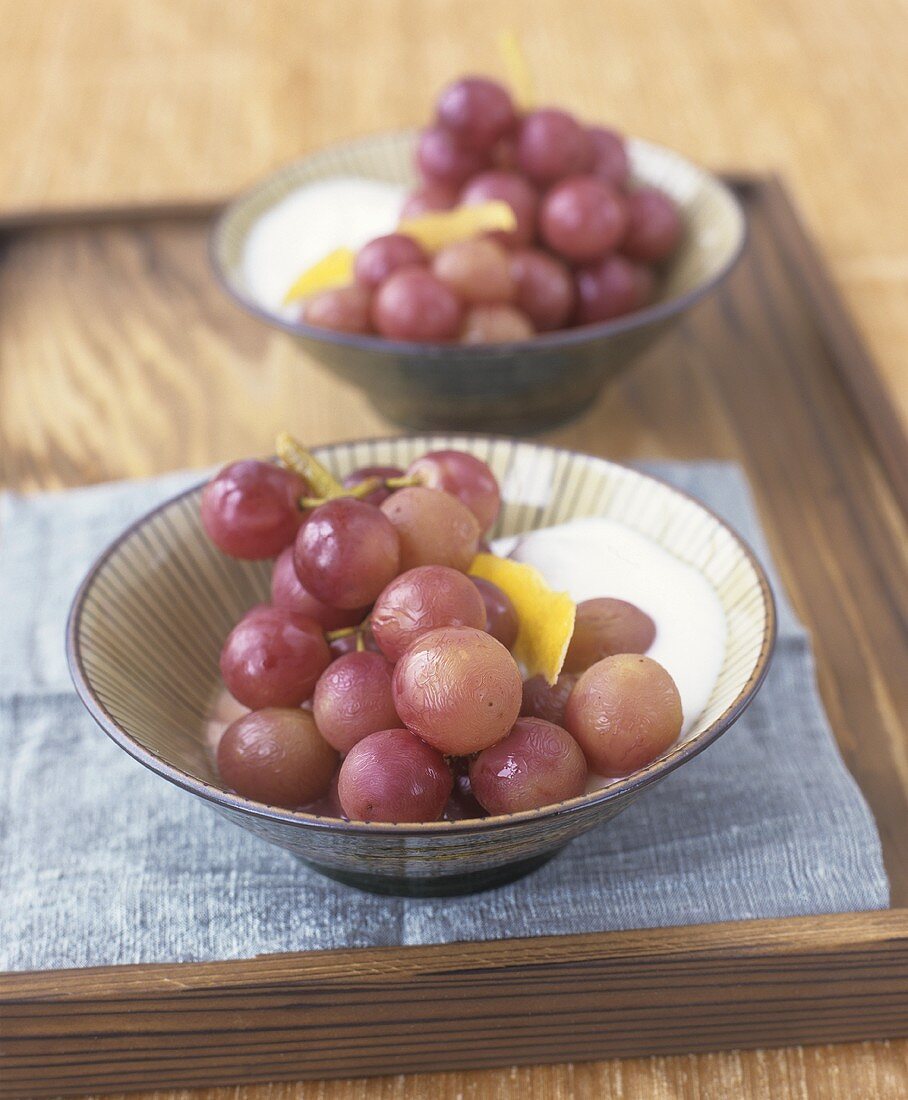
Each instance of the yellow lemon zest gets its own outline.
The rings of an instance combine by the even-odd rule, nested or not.
[[[491,200],[473,205],[458,207],[452,210],[428,213],[401,220],[397,231],[414,239],[428,252],[436,252],[448,245],[471,239],[480,233],[493,230],[512,231],[516,226],[516,218],[510,205],[501,200]]]
[[[325,256],[300,274],[285,295],[282,304],[287,305],[323,290],[332,289],[350,284],[353,278],[354,252],[346,247],[339,247]]]
[[[508,85],[517,104],[524,109],[531,108],[533,100],[533,89],[531,71],[517,33],[512,27],[502,31],[499,40],[499,50],[505,70]]]
[[[554,684],[561,670],[573,631],[576,607],[567,593],[553,591],[538,570],[531,565],[481,552],[472,562],[469,573],[494,583],[510,597],[519,618],[519,631],[513,651],[516,659],[524,665],[528,676],[543,674],[549,684]]]

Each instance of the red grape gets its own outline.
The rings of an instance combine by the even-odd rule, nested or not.
[[[269,805],[295,810],[327,794],[338,760],[338,755],[319,734],[310,712],[296,708],[270,707],[249,713],[233,722],[223,734],[217,749],[217,767],[223,782],[242,796]]]
[[[545,196],[540,211],[540,233],[548,246],[572,262],[588,262],[600,258],[619,244],[627,226],[627,214],[624,200],[614,188],[593,176],[574,176],[558,184]]]
[[[241,559],[254,560],[276,556],[293,541],[303,520],[298,501],[310,491],[306,481],[295,473],[270,463],[253,460],[244,460],[226,466],[204,487],[200,508],[202,522],[208,536],[215,545],[225,553]]]
[[[312,618],[325,630],[332,631],[359,624],[368,614],[368,607],[346,610],[333,607],[318,600],[307,591],[300,582],[293,561],[294,547],[289,545],[281,552],[273,567],[271,581],[271,596],[272,604]]]
[[[459,626],[482,627],[485,621],[485,607],[479,591],[466,575],[446,566],[430,565],[415,568],[403,573],[390,583],[376,600],[370,619],[371,628],[380,649],[392,661],[398,660],[414,641],[430,630],[444,626]]]
[[[506,304],[473,305],[466,313],[461,334],[461,343],[469,345],[511,343],[529,340],[534,336],[534,329],[528,317],[518,309]]]
[[[519,631],[519,621],[516,610],[509,596],[499,587],[486,579],[478,577],[469,577],[477,589],[483,601],[485,614],[485,624],[484,629],[509,650],[513,648]]]
[[[427,183],[411,192],[405,200],[401,212],[401,218],[408,218],[415,217],[428,213],[451,210],[458,202],[458,193],[456,188],[436,183]]]
[[[303,306],[300,319],[307,324],[340,332],[360,334],[367,333],[371,330],[370,308],[371,302],[371,294],[367,287],[352,285],[318,292],[307,299]]]
[[[389,339],[420,342],[444,342],[452,340],[459,334],[462,318],[462,306],[456,294],[429,271],[420,267],[411,267],[398,270],[385,281],[375,294],[372,311],[373,321],[378,332]]]
[[[626,255],[636,260],[654,263],[664,260],[675,250],[682,236],[683,226],[677,206],[671,198],[656,188],[640,188],[629,195],[627,200],[628,212],[628,226],[621,248]]]
[[[357,283],[369,289],[375,289],[393,272],[403,267],[423,264],[427,262],[427,255],[415,239],[400,233],[394,233],[372,239],[358,251],[354,264],[354,275]]]
[[[453,243],[440,250],[433,259],[431,272],[466,303],[494,303],[510,301],[514,295],[514,284],[508,256],[502,247],[493,241],[479,238]]]
[[[227,689],[239,702],[253,710],[269,707],[296,707],[309,698],[319,677],[329,663],[330,654],[320,626],[315,620],[284,609],[260,606],[247,613],[232,630],[223,647],[220,657],[220,670]]]
[[[577,605],[574,629],[565,658],[563,667],[566,672],[581,672],[606,657],[621,653],[644,653],[651,647],[656,635],[655,623],[648,615],[629,602],[613,598],[597,598],[584,601]]]
[[[327,742],[340,752],[345,753],[366,736],[377,731],[399,726],[400,720],[394,707],[391,688],[393,665],[379,653],[362,651],[350,653],[333,661],[323,673],[316,685],[313,700],[313,711],[318,729]]]
[[[521,703],[522,683],[516,663],[505,647],[485,631],[467,627],[445,627],[427,632],[411,646],[395,666],[393,693],[397,711],[408,728],[440,751],[450,755],[466,755],[492,745],[506,735],[518,717]]]
[[[352,488],[371,478],[378,478],[382,481],[403,476],[404,471],[397,467],[385,466],[371,466],[358,469],[345,476],[342,483],[345,488]],[[394,490],[381,486],[361,498],[364,502],[379,506]]]
[[[400,569],[400,545],[396,531],[381,510],[370,504],[348,497],[341,497],[327,502],[316,508],[299,531],[294,548],[294,563],[299,578],[304,587],[318,599],[334,607],[350,609],[369,605]]]
[[[521,122],[518,139],[517,154],[519,167],[533,182],[541,186],[547,186],[569,176],[588,171],[593,161],[593,147],[587,131],[569,114],[558,109],[544,108],[529,113]]]
[[[407,475],[418,477],[423,485],[431,489],[441,490],[459,499],[476,517],[480,525],[480,532],[485,533],[494,523],[500,510],[501,496],[497,480],[489,465],[470,453],[456,450],[443,450],[428,453],[413,461],[407,469]]]
[[[514,230],[500,230],[494,231],[489,235],[501,243],[510,246],[526,246],[535,238],[537,210],[539,202],[537,192],[527,180],[516,172],[501,170],[490,170],[475,176],[464,187],[460,199],[462,205],[469,206],[496,200],[505,201],[511,208],[517,222]]]
[[[564,714],[567,701],[578,678],[577,674],[561,672],[554,685],[550,685],[543,675],[535,675],[524,682],[521,715],[527,717],[537,717],[559,725],[564,725]]]
[[[458,139],[447,130],[440,127],[430,127],[422,132],[418,140],[416,155],[416,164],[423,179],[428,182],[457,187],[486,166],[488,159],[481,154],[461,144]]]
[[[593,163],[591,173],[622,191],[627,187],[630,176],[630,163],[625,143],[622,137],[614,131],[603,127],[589,127],[587,131],[593,148]]]
[[[565,726],[579,743],[592,770],[604,776],[623,776],[645,766],[669,748],[679,736],[682,725],[682,706],[677,687],[668,672],[657,662],[643,655],[621,654],[604,658],[581,675],[570,696],[565,711]]]
[[[537,331],[543,332],[558,329],[567,324],[574,306],[575,296],[574,284],[569,270],[561,261],[545,252],[535,249],[522,249],[512,253],[511,270],[516,286],[515,304],[526,314]]]
[[[613,255],[605,258],[600,264],[579,270],[576,274],[577,301],[576,320],[579,325],[603,321],[629,313],[646,305],[652,296],[654,288],[654,276],[649,268],[619,255]]]
[[[442,755],[406,729],[393,728],[370,734],[352,748],[341,766],[338,789],[341,806],[349,819],[378,822],[426,822],[438,820],[452,791],[453,781],[452,774]]]
[[[588,771],[583,751],[571,735],[559,726],[538,718],[520,718],[503,740],[480,752],[470,765],[470,776],[472,792],[481,805],[492,814],[504,814],[536,809],[576,797],[584,792]]]
[[[437,117],[439,124],[454,135],[462,145],[485,153],[513,127],[516,121],[514,106],[507,90],[497,82],[481,77],[466,77],[458,80],[445,88],[439,97],[437,107]]]
[[[501,138],[492,149],[491,161],[494,168],[510,172],[516,170],[518,166],[517,153],[517,129]]]
[[[480,530],[478,522],[473,512],[456,497],[446,492],[420,486],[403,488],[395,493],[381,505],[381,510],[394,526],[400,541],[400,572],[422,565],[444,565],[466,572],[477,552]]]

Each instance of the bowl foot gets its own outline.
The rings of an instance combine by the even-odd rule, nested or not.
[[[552,851],[502,866],[473,872],[450,875],[417,877],[398,877],[335,869],[299,857],[308,867],[329,878],[369,893],[405,897],[439,897],[471,894],[506,885],[540,868],[561,851],[560,847]]]

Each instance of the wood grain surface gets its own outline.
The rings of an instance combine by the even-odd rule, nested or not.
[[[292,156],[344,136],[421,121],[431,94],[447,77],[465,68],[497,69],[494,38],[502,24],[519,25],[541,99],[555,100],[673,146],[710,165],[782,169],[881,365],[898,407],[908,413],[908,206],[903,199],[908,150],[898,127],[908,101],[908,36],[899,0],[772,0],[570,0],[485,0],[311,0],[307,2],[50,0],[39,6],[0,0],[0,210],[27,218],[48,208],[202,199],[223,195]],[[0,483],[23,488],[52,487],[209,462],[265,446],[274,426],[287,420],[314,441],[386,430],[361,397],[337,391],[286,344],[234,323],[219,337],[225,304],[206,287],[197,299],[191,271],[200,244],[171,224],[153,249],[141,231],[113,231],[103,239],[55,231],[7,240],[0,275]],[[908,1044],[901,1041],[394,1078],[177,1093],[166,1096],[282,1100],[289,1098],[564,1097],[902,1097],[908,1089]],[[684,419],[694,399],[685,385],[705,372],[689,333],[655,354],[563,440],[616,455],[735,453],[734,431],[720,415],[706,439],[696,437]],[[821,672],[826,703],[841,716],[855,683],[865,683],[874,653],[895,638],[891,617],[878,635],[856,639],[855,667]],[[885,729],[905,769],[903,703],[880,686],[869,725]],[[813,599],[825,583],[852,594],[842,610],[843,630],[860,615],[860,586],[821,554]],[[167,296],[138,283],[153,268],[184,301],[178,319]],[[832,510],[843,500],[840,470],[812,487]],[[651,400],[659,387],[679,410],[675,430],[667,430]],[[106,288],[74,278],[102,262],[112,276]],[[794,472],[780,468],[764,471],[772,486],[785,488]],[[788,583],[794,579],[793,556],[775,542]],[[899,535],[892,499],[880,512]],[[728,413],[728,395],[715,394],[713,412]],[[715,351],[734,365],[738,349],[732,344]],[[115,284],[122,273],[129,294],[128,310]],[[859,725],[845,746],[853,765]],[[867,767],[885,778],[886,767],[868,758]],[[816,535],[811,509],[804,530]],[[808,597],[794,593],[803,615]]]

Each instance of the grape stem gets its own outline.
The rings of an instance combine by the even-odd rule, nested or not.
[[[277,437],[275,446],[278,457],[282,464],[305,479],[320,498],[330,499],[344,494],[344,488],[330,472],[307,450],[287,432],[281,432]]]

